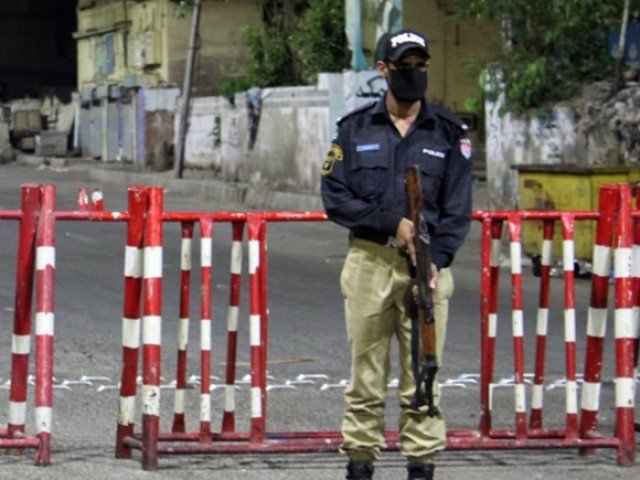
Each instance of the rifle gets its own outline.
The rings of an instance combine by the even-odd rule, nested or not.
[[[417,263],[416,267],[408,259],[411,281],[406,291],[404,302],[405,310],[412,323],[411,341],[412,361],[412,368],[416,387],[415,396],[411,407],[416,409],[426,404],[428,406],[427,415],[433,417],[439,414],[438,407],[434,406],[433,387],[438,369],[436,346],[436,337],[433,296],[430,284],[432,277],[430,247],[430,238],[423,212],[424,203],[423,199],[420,168],[414,165],[406,171],[406,180],[410,211],[410,216],[415,228],[414,242]],[[422,344],[423,356],[423,363],[421,367],[420,350],[420,344]]]

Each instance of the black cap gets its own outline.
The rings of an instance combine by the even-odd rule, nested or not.
[[[424,53],[430,59],[428,41],[426,37],[420,33],[410,29],[405,29],[391,35],[387,38],[384,50],[384,59],[389,60],[394,62],[401,58],[402,55],[409,50],[418,50]]]

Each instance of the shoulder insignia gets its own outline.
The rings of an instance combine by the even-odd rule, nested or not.
[[[375,105],[376,105],[377,101],[371,101],[371,102],[356,108],[347,113],[338,119],[337,122],[338,125],[341,125],[342,122],[348,118],[358,113],[360,113],[371,108]]]
[[[328,175],[332,171],[335,161],[343,161],[343,153],[341,147],[337,143],[333,143],[330,150],[327,155],[322,165],[321,172],[322,176]]]
[[[453,124],[463,131],[465,132],[468,130],[468,126],[455,114],[447,108],[440,105],[431,105],[432,109],[433,109],[437,116],[448,122]]]
[[[463,157],[465,157],[467,160],[471,157],[472,153],[472,145],[471,140],[467,137],[463,137],[465,138],[460,139],[459,144],[460,151]]]

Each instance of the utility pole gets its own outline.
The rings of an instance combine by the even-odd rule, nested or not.
[[[188,121],[193,80],[193,74],[196,54],[199,47],[199,29],[201,10],[201,4],[202,0],[194,0],[194,6],[192,16],[192,21],[187,59],[180,108],[180,117],[178,129],[177,141],[174,158],[174,174],[175,178],[182,178],[183,174],[184,155],[185,147],[185,139],[188,128]]]
[[[627,29],[629,17],[630,4],[630,0],[625,0],[621,25],[619,41],[616,57],[614,79],[612,87],[612,96],[624,85],[622,67],[626,42]]]

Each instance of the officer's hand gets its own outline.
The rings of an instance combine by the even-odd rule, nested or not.
[[[438,269],[435,264],[431,263],[431,271],[432,277],[429,285],[431,289],[435,291],[437,287],[438,281],[439,272]]]
[[[407,250],[410,256],[412,264],[416,267],[417,263],[414,241],[415,229],[413,222],[405,218],[403,218],[398,225],[396,233],[396,245],[401,250]]]

